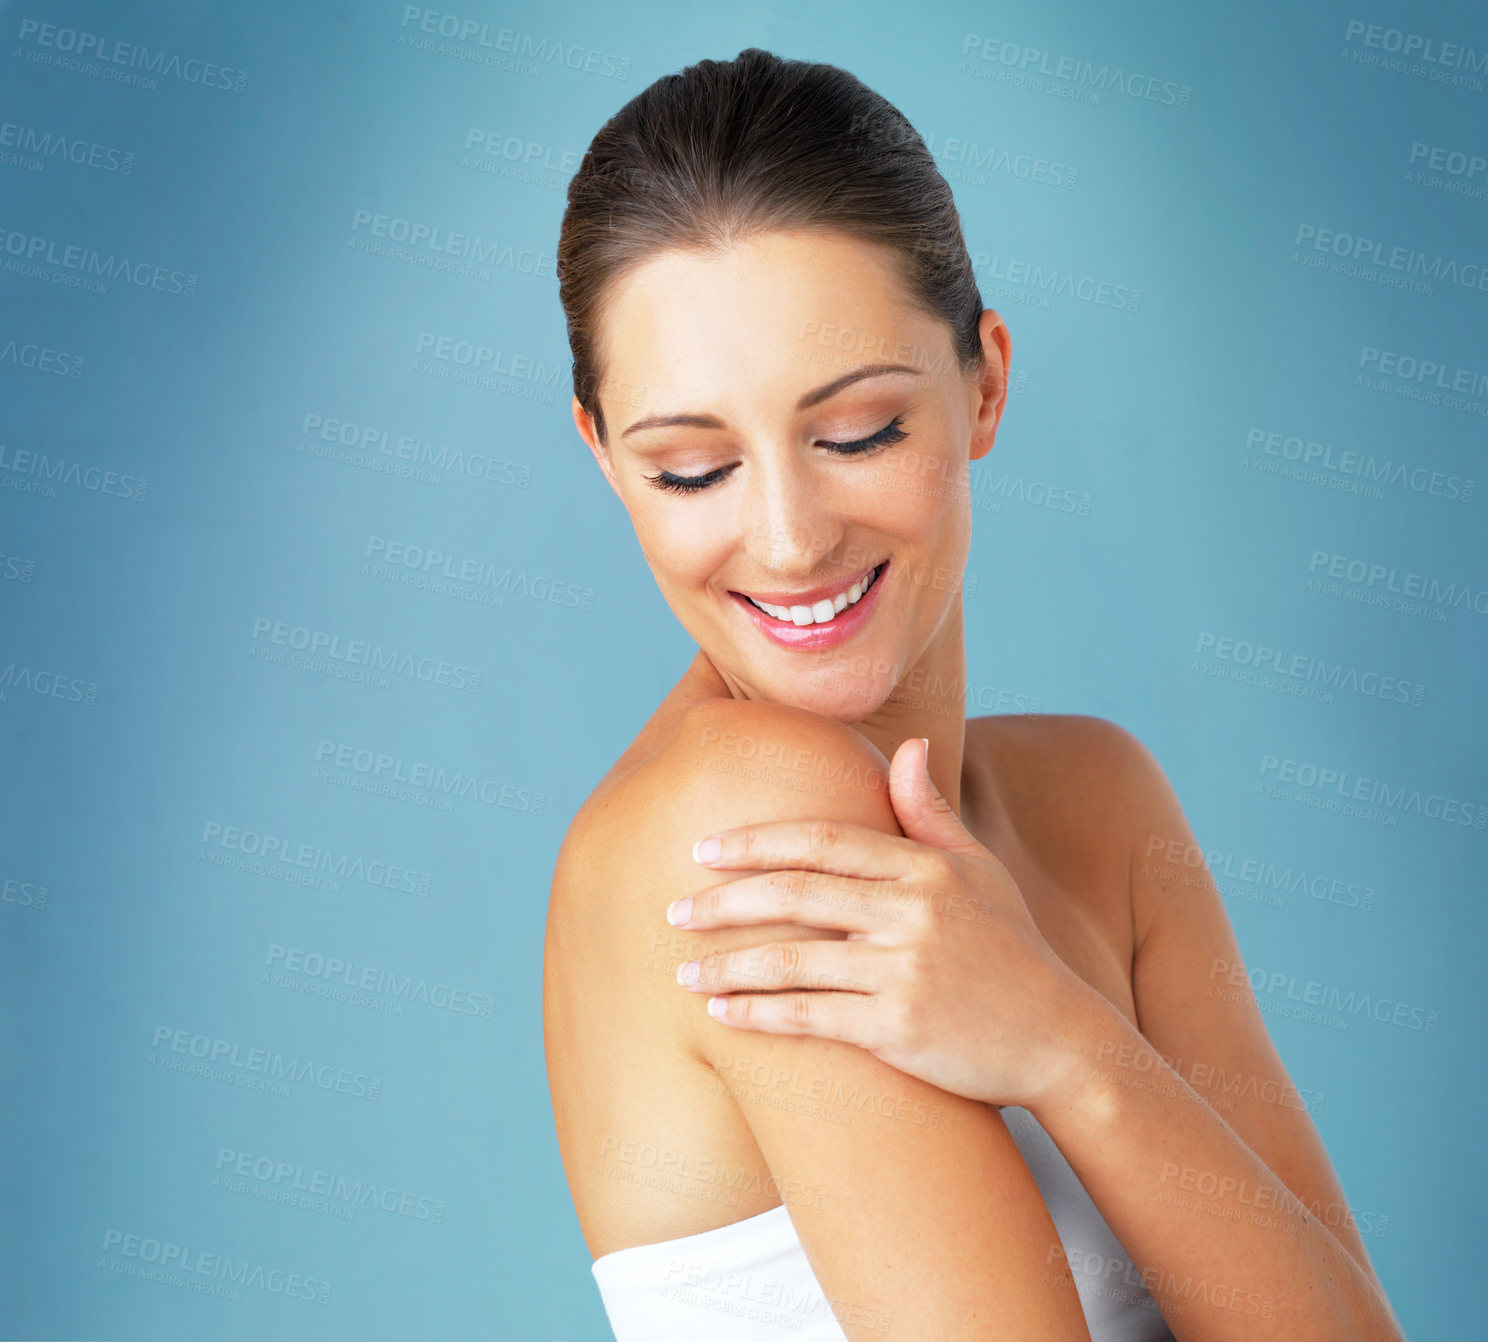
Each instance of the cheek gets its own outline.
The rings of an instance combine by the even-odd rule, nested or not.
[[[638,528],[638,539],[659,585],[679,590],[703,586],[723,563],[732,549],[731,532],[716,515],[710,518],[708,508],[695,506],[703,501],[683,499],[675,506],[654,511]]]
[[[964,482],[958,478],[956,459],[941,452],[904,452],[885,462],[872,476],[864,496],[865,516],[871,516],[877,529],[928,549],[941,549],[964,530],[969,498]]]

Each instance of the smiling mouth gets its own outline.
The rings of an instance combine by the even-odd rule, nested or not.
[[[826,598],[809,605],[779,605],[763,602],[742,593],[745,599],[768,616],[782,623],[798,626],[829,623],[839,614],[857,603],[872,587],[888,563],[886,559],[871,570],[866,577],[830,598]]]

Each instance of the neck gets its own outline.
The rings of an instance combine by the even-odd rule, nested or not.
[[[932,781],[958,815],[962,815],[962,778],[965,742],[966,667],[962,604],[958,598],[932,642],[883,703],[861,721],[851,724],[891,761],[899,746],[910,737],[929,738],[928,767]]]

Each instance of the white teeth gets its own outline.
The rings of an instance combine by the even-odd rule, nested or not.
[[[866,580],[852,585],[844,592],[837,594],[834,598],[821,600],[812,605],[779,606],[749,598],[752,603],[776,619],[800,626],[828,622],[845,608],[856,603],[873,583],[880,569],[875,568]]]

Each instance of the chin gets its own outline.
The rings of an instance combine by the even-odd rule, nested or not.
[[[765,686],[766,695],[773,701],[808,710],[848,725],[866,719],[884,703],[894,691],[896,678],[883,669],[884,663],[865,654],[859,659],[843,652],[838,660],[809,669],[788,680],[778,680]]]

